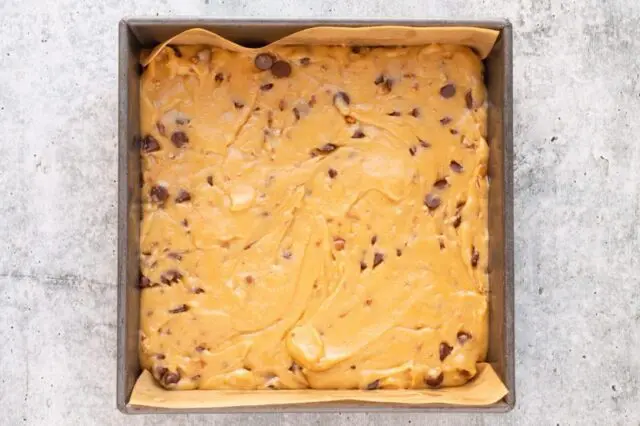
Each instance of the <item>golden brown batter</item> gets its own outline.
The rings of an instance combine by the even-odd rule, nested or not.
[[[141,246],[141,361],[167,389],[416,388],[462,385],[476,374],[476,362],[484,359],[487,347],[487,178],[486,110],[481,61],[466,47],[429,45],[409,48],[278,47],[261,56],[193,45],[165,49],[143,72],[141,95],[142,149],[144,177]]]

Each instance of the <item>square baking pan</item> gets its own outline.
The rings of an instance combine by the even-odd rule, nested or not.
[[[118,234],[118,337],[117,360],[117,406],[123,413],[185,413],[371,411],[436,412],[507,412],[515,406],[513,231],[512,34],[511,24],[505,20],[478,21],[440,20],[386,20],[301,19],[285,20],[184,18],[178,19],[146,18],[122,19],[119,25],[119,72]],[[167,409],[129,405],[130,394],[141,371],[138,355],[139,303],[139,241],[141,210],[141,175],[139,146],[139,81],[142,69],[139,63],[141,50],[150,48],[189,28],[204,28],[242,45],[253,47],[262,46],[292,33],[315,26],[378,26],[382,25],[426,27],[440,26],[449,27],[472,26],[498,30],[500,35],[490,54],[485,60],[485,80],[488,90],[488,141],[490,148],[488,175],[490,180],[489,199],[489,272],[490,340],[487,358],[509,391],[503,400],[488,406],[414,405],[353,402],[338,402],[292,405],[196,409]]]

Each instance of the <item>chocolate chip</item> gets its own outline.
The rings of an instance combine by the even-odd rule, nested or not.
[[[454,96],[456,92],[456,88],[454,84],[450,83],[440,88],[440,95],[444,98],[446,99],[450,98]]]
[[[375,235],[373,236],[372,236],[371,240],[371,244],[374,245],[376,244],[377,240],[377,236]]]
[[[155,185],[151,187],[149,194],[152,201],[159,204],[163,204],[168,198],[169,197],[169,193],[167,189],[163,186],[159,185]]]
[[[287,105],[286,101],[283,99],[281,99],[278,104],[278,107],[280,111],[284,111]]]
[[[460,225],[462,220],[460,216],[457,216],[453,223],[452,224],[454,228],[458,228]]]
[[[369,298],[365,300],[365,303],[367,306],[371,306],[373,301],[371,300],[373,299]]]
[[[221,73],[216,73],[214,79],[216,83],[220,83],[224,81],[224,75]]]
[[[163,360],[167,357],[163,354],[159,353],[160,354],[156,354],[155,357],[158,360]]]
[[[367,264],[363,261],[361,261],[360,264],[360,268],[361,272],[365,270],[366,268],[367,270]]]
[[[440,204],[441,202],[440,198],[436,195],[431,194],[427,194],[424,199],[424,203],[428,208],[432,210],[437,208]]]
[[[254,277],[250,275],[247,275],[245,278],[246,283],[249,284],[253,284],[254,282]]]
[[[161,274],[161,275],[160,279],[163,284],[169,285],[173,283],[177,283],[182,277],[182,275],[179,271],[175,270],[168,270]]]
[[[183,147],[183,146],[189,142],[189,139],[185,132],[181,131],[175,131],[171,136],[171,140],[174,145],[179,148]]]
[[[468,381],[473,377],[472,373],[467,370],[463,369],[459,369],[458,372],[460,376],[464,379]]]
[[[418,139],[419,143],[423,148],[427,148],[431,147],[431,144],[430,144],[426,141],[419,138]]]
[[[434,187],[438,189],[443,189],[447,187],[448,185],[448,183],[446,179],[439,179],[434,183]]]
[[[441,238],[439,238],[439,246],[440,250],[444,250],[445,248],[445,244],[443,239]]]
[[[365,135],[362,131],[358,129],[353,133],[352,138],[357,138],[355,139],[364,138],[365,136]]]
[[[308,106],[311,108],[316,104],[317,100],[315,95],[312,95],[309,101],[308,102]]]
[[[471,262],[471,266],[474,268],[477,267],[477,266],[479,259],[480,254],[479,253],[475,247],[476,246],[472,246]]]
[[[338,148],[337,146],[331,143],[329,143],[317,148],[316,148],[312,151],[317,155],[328,154],[334,151]]]
[[[156,138],[150,135],[148,135],[141,139],[141,150],[146,153],[156,152],[156,151],[160,150],[160,145]]]
[[[334,95],[333,100],[334,104],[341,101],[348,105],[350,104],[350,98],[347,93],[341,91],[339,92],[338,92]]]
[[[355,370],[356,368],[356,366],[355,365],[351,365],[350,368],[350,369]]]
[[[452,135],[454,135],[458,134],[458,130],[456,129],[451,129],[449,130]]]
[[[288,250],[284,250],[282,253],[282,257],[286,259],[290,259],[292,256],[292,252]]]
[[[162,382],[165,375],[166,375],[168,371],[167,367],[157,366],[153,369],[153,374],[156,379]]]
[[[466,342],[472,338],[471,334],[467,332],[463,331],[459,331],[457,334],[457,339],[460,345],[464,345]]]
[[[192,291],[196,294],[200,294],[205,293],[205,290],[199,287],[197,288],[196,288]]]
[[[345,241],[343,238],[339,237],[335,237],[334,240],[334,247],[336,251],[341,251],[344,249],[345,245]]]
[[[386,79],[384,83],[381,86],[383,93],[387,93],[391,92],[394,82],[390,79]]]
[[[235,108],[238,109],[242,109],[244,107],[244,103],[238,101],[234,101],[233,103]]]
[[[173,50],[176,57],[181,58],[183,56],[181,50],[176,46],[170,46]]]
[[[410,115],[416,118],[420,117],[420,112],[419,108],[414,108],[409,112],[409,116]]]
[[[444,377],[443,373],[441,371],[438,376],[434,377],[429,377],[425,378],[425,384],[430,387],[432,388],[436,388],[440,387],[443,381]]]
[[[213,186],[213,176],[207,176],[206,180],[209,185],[212,186]]]
[[[288,369],[291,372],[295,374],[301,370],[300,364],[299,366],[294,360]]]
[[[338,174],[338,173],[335,169],[331,168],[328,170],[328,174],[330,178],[335,179]]]
[[[415,156],[416,152],[417,152],[417,148],[414,146],[413,146],[409,148],[409,152],[411,156]]]
[[[441,342],[439,348],[439,357],[440,361],[444,361],[448,355],[452,352],[453,348],[454,347],[450,346],[447,342]]]
[[[170,252],[167,254],[167,258],[168,257],[175,260],[182,260],[182,256],[180,253],[174,252]]]
[[[300,120],[300,116],[301,117],[299,109],[296,107],[295,106],[292,110],[293,113],[296,120],[296,121]]]
[[[304,57],[300,59],[300,65],[304,66],[305,67],[310,65],[311,61],[309,57]]]
[[[180,374],[176,372],[170,372],[170,371],[163,375],[163,380],[162,380],[165,385],[170,385],[175,384],[179,382],[181,378]]]
[[[175,202],[177,203],[181,203],[186,202],[191,200],[191,196],[190,193],[183,189],[180,189],[176,198],[175,197]]]
[[[401,249],[396,249],[396,254],[398,257],[402,256],[403,253]]]
[[[268,91],[272,89],[274,85],[273,83],[268,83],[260,86],[260,89],[263,91]]]
[[[387,114],[389,116],[398,117],[396,116],[401,116],[401,113],[397,111],[393,111]]]
[[[439,120],[441,125],[443,125],[443,126],[448,124],[451,123],[452,119],[451,117],[446,116],[444,117],[443,117]]]
[[[181,223],[184,227],[187,227],[189,224],[187,219],[186,218],[182,220]]]
[[[183,304],[169,310],[169,313],[176,314],[185,312],[189,310],[189,306],[185,304]]]
[[[374,269],[384,261],[384,254],[380,253],[375,253],[374,256],[373,265],[373,269]]]
[[[385,78],[382,74],[378,76],[374,82],[375,85],[380,85],[384,83],[385,82]]]
[[[350,124],[355,124],[357,120],[352,116],[348,115],[347,114],[344,118],[346,123],[352,125]]]
[[[166,128],[162,122],[158,121],[157,123],[156,121],[156,128],[157,128],[160,135],[162,136],[166,136]]]
[[[282,78],[289,77],[291,73],[292,69],[290,64],[286,61],[278,60],[273,65],[271,68],[271,73],[277,78]]]
[[[139,288],[144,289],[142,288],[147,288],[151,287],[151,280],[145,276],[143,275],[141,275],[139,283]]]
[[[269,69],[273,66],[276,61],[276,57],[272,54],[268,53],[260,53],[255,57],[254,61],[254,65],[260,70],[264,71]]]
[[[361,52],[361,47],[359,46],[352,46],[351,48],[351,52],[355,54],[360,54]]]
[[[461,173],[463,170],[463,166],[457,162],[453,160],[450,163],[450,169],[455,172],[457,173]]]
[[[366,386],[366,390],[373,390],[378,389],[380,384],[380,380],[378,379],[370,383]]]
[[[471,89],[470,91],[469,89],[465,94],[465,102],[467,109],[473,109],[474,105],[474,102]]]

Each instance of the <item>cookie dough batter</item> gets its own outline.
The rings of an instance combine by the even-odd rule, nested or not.
[[[141,81],[141,148],[143,168],[143,213],[141,237],[141,363],[167,389],[351,389],[432,388],[461,385],[473,378],[487,351],[487,177],[486,110],[481,61],[466,47],[432,45],[406,48],[278,47],[259,55],[199,46],[168,47],[147,66]]]

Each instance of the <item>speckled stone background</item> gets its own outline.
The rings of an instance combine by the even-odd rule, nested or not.
[[[71,1],[0,0],[0,404],[3,425],[244,424],[390,425],[419,424],[462,425],[640,425],[640,241],[638,232],[640,163],[640,4],[637,0],[403,0],[140,0]],[[116,195],[117,23],[124,15],[164,15],[352,17],[508,18],[514,23],[515,175],[517,382],[517,409],[506,415],[345,414],[185,416],[124,416],[115,409],[116,307]]]

